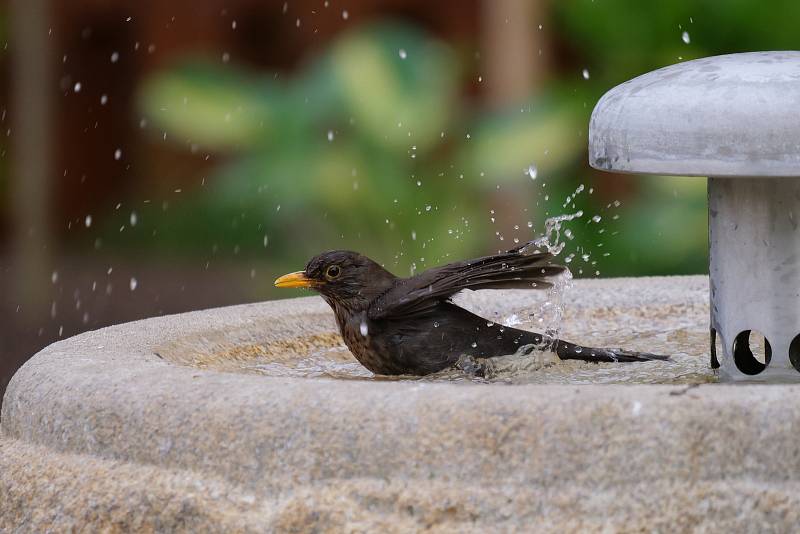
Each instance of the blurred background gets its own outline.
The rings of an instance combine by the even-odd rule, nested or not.
[[[701,179],[612,175],[587,168],[587,123],[596,100],[611,87],[646,71],[701,56],[753,50],[798,48],[800,5],[796,1],[716,0],[459,0],[431,2],[424,0],[152,0],[8,0],[0,4],[0,342],[0,395],[13,371],[40,348],[60,338],[115,323],[162,314],[297,295],[271,287],[275,276],[302,268],[309,257],[326,249],[349,248],[365,252],[401,276],[453,259],[508,249],[545,231],[548,216],[576,215],[550,237],[566,243],[562,255],[576,277],[682,274],[707,272],[705,182]]]

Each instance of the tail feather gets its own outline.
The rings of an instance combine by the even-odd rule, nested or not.
[[[653,353],[631,351],[623,349],[598,348],[586,347],[563,341],[557,340],[555,343],[555,353],[563,360],[578,360],[590,362],[618,362],[622,363],[651,361],[655,360],[662,361],[670,361],[670,356],[651,354]]]
[[[618,348],[604,348],[586,347],[558,339],[553,339],[534,332],[516,329],[506,328],[506,330],[511,332],[513,341],[517,346],[524,345],[531,345],[544,349],[548,348],[554,351],[561,360],[577,360],[595,363],[624,363],[654,361],[671,361],[670,356],[660,355],[644,352],[639,352]]]

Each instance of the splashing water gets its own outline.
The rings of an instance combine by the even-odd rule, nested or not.
[[[514,314],[506,318],[503,322],[506,326],[519,325],[519,328],[535,331],[542,334],[542,342],[534,348],[539,352],[552,352],[553,344],[559,337],[560,330],[564,314],[566,300],[565,296],[572,284],[572,274],[569,269],[565,268],[564,272],[550,281],[552,285],[548,288],[547,297],[541,305],[530,313],[528,321],[522,321]],[[571,231],[563,227],[564,223],[583,217],[584,213],[581,209],[573,213],[567,213],[547,218],[544,223],[544,231],[542,235],[520,249],[521,254],[533,254],[544,250],[555,256],[559,255],[566,245],[566,241],[562,240],[562,229],[563,237],[570,240],[574,238]],[[582,183],[572,195],[567,196],[567,204],[571,201],[585,189]]]
[[[553,344],[559,337],[560,330],[564,314],[566,301],[565,296],[568,291],[572,286],[572,275],[568,268],[564,272],[553,280],[552,285],[548,290],[547,298],[543,304],[535,311],[531,314],[531,318],[536,326],[535,330],[539,331],[543,336],[543,340],[541,346],[536,348],[549,351],[553,349]]]
[[[537,250],[543,249],[556,256],[562,252],[566,242],[561,241],[561,231],[563,222],[570,221],[582,217],[584,213],[581,209],[576,212],[571,214],[564,214],[552,217],[545,220],[545,227],[543,235],[521,249],[521,253],[526,254],[534,253]]]

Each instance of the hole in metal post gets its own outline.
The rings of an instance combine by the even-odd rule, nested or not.
[[[721,337],[718,334],[715,328],[710,328],[710,349],[711,359],[710,364],[712,369],[718,369],[720,366],[720,358],[724,355],[723,348],[724,344]]]
[[[791,363],[795,369],[800,370],[800,334],[798,334],[792,341],[789,348],[789,358]]]
[[[735,365],[742,373],[750,375],[755,375],[763,371],[770,362],[772,350],[768,340],[758,331],[745,330],[739,333],[736,337],[733,346],[733,354]]]

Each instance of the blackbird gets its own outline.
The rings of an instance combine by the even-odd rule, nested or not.
[[[513,354],[522,346],[548,347],[562,359],[592,362],[634,362],[670,359],[665,356],[614,349],[585,347],[532,332],[495,324],[453,303],[451,297],[463,290],[500,289],[542,289],[552,287],[551,279],[564,271],[565,267],[553,263],[553,254],[538,251],[532,242],[503,253],[439,266],[408,278],[397,277],[372,260],[356,252],[337,250],[323,253],[311,259],[304,270],[285,275],[275,280],[275,286],[287,288],[301,287],[316,290],[332,308],[344,342],[359,362],[373,373],[387,375],[425,375],[453,366],[461,356],[484,358]]]

